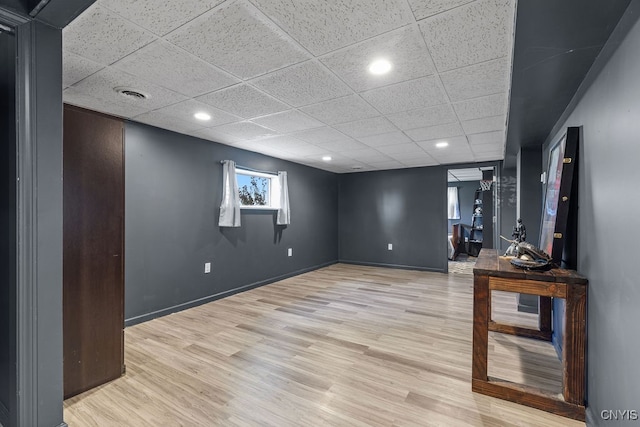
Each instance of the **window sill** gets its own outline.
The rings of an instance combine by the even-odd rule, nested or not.
[[[247,210],[251,211],[254,210],[259,211],[272,210],[276,210],[280,209],[276,207],[264,206],[241,206],[240,209],[243,210]]]

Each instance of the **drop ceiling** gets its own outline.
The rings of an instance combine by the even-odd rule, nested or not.
[[[515,0],[341,0],[325,1],[297,0],[165,0],[99,0],[63,29],[64,102],[193,136],[339,173],[498,160],[504,156],[513,44]],[[392,63],[391,72],[375,76],[367,70],[371,62],[382,57]],[[148,96],[142,100],[123,96],[115,88],[132,88]],[[212,119],[205,122],[192,117],[197,112],[207,112]],[[446,148],[436,148],[436,142],[449,142]],[[323,156],[331,156],[331,162],[322,161]]]

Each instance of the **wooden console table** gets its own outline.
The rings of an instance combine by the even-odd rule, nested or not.
[[[482,249],[476,262],[474,270],[474,315],[473,340],[472,391],[511,401],[581,421],[585,421],[585,337],[586,319],[587,279],[579,275],[575,271],[563,269],[554,269],[547,271],[528,271],[513,267],[508,258],[500,257],[496,249]],[[532,338],[549,340],[551,332],[550,323],[550,297],[566,299],[565,324],[562,359],[563,371],[563,388],[561,397],[536,388],[489,377],[487,372],[488,334],[489,330]],[[491,290],[495,290],[529,294],[544,297],[541,302],[540,329],[536,330],[497,323],[491,320]]]

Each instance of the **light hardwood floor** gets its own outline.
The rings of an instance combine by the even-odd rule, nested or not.
[[[471,392],[472,276],[454,275],[338,264],[125,329],[126,376],[66,401],[64,416],[70,427],[91,426],[417,426],[578,426],[582,423],[512,403]],[[549,344],[490,332],[490,374],[559,391],[560,365]],[[535,317],[513,315],[514,295],[495,295],[495,314],[533,323]]]

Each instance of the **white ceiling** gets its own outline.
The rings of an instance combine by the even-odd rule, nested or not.
[[[512,57],[515,0],[163,0],[99,0],[63,30],[64,102],[163,128],[340,173],[503,159]],[[393,70],[382,77],[368,73],[368,65],[377,58],[385,58],[392,62]],[[149,96],[143,100],[130,99],[116,92],[117,87],[131,87]],[[209,122],[197,121],[192,115],[200,110],[213,116]],[[438,141],[448,141],[448,148],[435,148]],[[329,163],[321,159],[326,155],[333,157]]]
[[[494,167],[476,167],[474,168],[452,169],[448,169],[448,182],[476,181],[479,181],[483,179],[483,171],[490,170]]]

